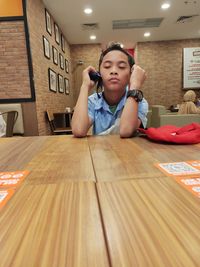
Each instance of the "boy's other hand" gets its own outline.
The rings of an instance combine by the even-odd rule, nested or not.
[[[130,79],[130,85],[129,89],[140,89],[142,86],[147,76],[146,77],[146,72],[142,68],[135,64],[135,66],[134,64],[132,68],[131,72],[132,71]]]

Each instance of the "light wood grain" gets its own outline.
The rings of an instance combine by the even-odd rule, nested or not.
[[[143,138],[121,139],[118,135],[112,136],[87,137],[88,139],[96,175],[98,181],[113,181],[130,179],[164,177],[164,175],[155,166],[156,163],[161,162],[165,162],[184,161],[194,159],[200,159],[200,151],[198,146],[192,145],[181,146],[160,144],[153,143]]]
[[[122,139],[116,135],[114,136],[109,136],[89,137],[88,140],[90,148],[94,166],[96,175],[98,181],[121,180],[125,179],[144,178],[151,178],[157,176],[164,176],[156,167],[155,169],[154,163],[158,163],[158,160],[154,159],[154,158],[150,151],[142,148],[131,139]]]
[[[0,212],[0,267],[66,267],[86,267],[90,266],[95,267],[109,266],[108,257],[105,244],[99,212],[94,184],[92,183],[80,183],[71,182],[63,184],[31,185],[23,185],[14,196]]]
[[[150,152],[153,155],[154,159],[158,160],[160,162],[184,161],[189,160],[195,160],[200,159],[200,144],[192,145],[187,145],[167,144],[165,143],[161,144],[154,142],[152,142],[146,139],[142,138],[134,138],[130,140],[141,147],[140,148]]]
[[[116,182],[98,183],[98,190],[108,244],[109,251],[111,258],[111,263],[113,267],[131,267],[135,266],[146,267],[179,267],[200,267],[200,227],[200,200],[187,191],[179,185],[171,178],[155,178],[153,179],[143,179],[137,180]]]
[[[63,182],[67,180],[91,180],[95,181],[95,177],[91,158],[87,139],[79,139],[69,136],[63,135],[65,136],[57,136],[13,138],[1,138],[0,143],[0,171],[13,171],[26,169],[30,171],[30,173],[25,182],[31,184],[50,183],[56,183]]]
[[[91,180],[95,181],[95,177],[92,162],[88,145],[87,139],[78,139],[71,136],[53,136],[48,138],[48,139],[34,158],[26,165],[26,169],[32,171],[26,180],[26,183],[32,184],[49,183],[57,183],[64,182],[67,180],[74,180],[72,181],[81,180]]]
[[[0,170],[3,171],[8,171],[19,170],[23,169],[26,165],[38,152],[47,139],[49,137],[13,137],[11,138],[0,138]]]

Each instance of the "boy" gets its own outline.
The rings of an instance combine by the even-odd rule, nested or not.
[[[146,127],[147,120],[148,102],[144,99],[140,89],[146,77],[145,71],[135,64],[133,58],[118,44],[113,44],[102,52],[99,62],[99,68],[102,79],[103,92],[99,94],[95,93],[88,98],[89,91],[93,88],[95,83],[90,78],[88,73],[97,71],[91,66],[87,67],[83,72],[83,81],[77,103],[74,112],[72,120],[72,131],[75,137],[85,137],[92,124],[93,126],[93,134],[98,134],[98,135],[118,133],[123,138],[132,137],[138,127]]]

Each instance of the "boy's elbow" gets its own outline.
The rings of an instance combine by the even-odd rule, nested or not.
[[[123,138],[128,138],[132,137],[133,133],[131,132],[132,133],[120,131],[120,137]]]
[[[133,137],[133,135],[136,129],[135,128],[133,129],[134,128],[124,127],[120,127],[120,132],[119,133],[121,138],[129,138]]]
[[[72,132],[74,136],[74,137],[81,138],[86,137],[87,133],[87,132],[82,129],[78,128],[72,127]]]

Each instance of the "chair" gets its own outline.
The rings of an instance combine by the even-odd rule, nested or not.
[[[151,107],[152,111],[151,120],[151,127],[159,127],[165,125],[174,125],[179,127],[182,126],[189,124],[193,122],[200,123],[200,114],[177,114],[177,112],[171,112],[161,105],[152,105]]]
[[[23,115],[22,104],[20,103],[3,103],[5,104],[0,104],[0,111],[1,113],[11,111],[16,111],[18,112],[18,116],[15,124],[13,130],[13,135],[24,135],[24,120]]]
[[[1,116],[2,114],[6,122],[6,133],[5,137],[12,137],[13,135],[13,129],[18,117],[18,112],[16,111],[6,111],[8,112],[3,112],[2,111]]]
[[[56,135],[61,134],[72,134],[72,130],[71,127],[56,127],[55,121],[53,115],[52,117],[50,113],[47,109],[46,114],[47,118],[49,123],[52,134]]]

